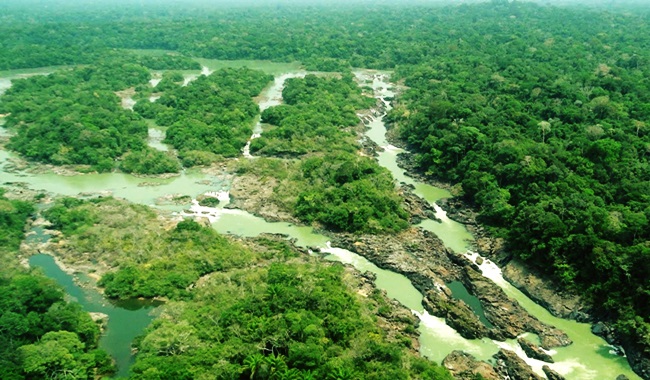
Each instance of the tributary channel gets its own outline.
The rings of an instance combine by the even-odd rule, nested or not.
[[[315,233],[311,228],[278,222],[272,223],[240,210],[225,209],[223,204],[216,208],[200,207],[195,201],[190,213],[209,217],[214,228],[219,232],[244,236],[254,236],[264,233],[280,233],[296,239],[296,245],[316,247],[329,254],[328,259],[351,264],[361,271],[371,271],[377,275],[376,286],[409,308],[421,319],[420,332],[421,353],[438,363],[453,350],[464,350],[486,361],[501,347],[518,352],[522,357],[527,358],[515,341],[498,342],[487,339],[471,340],[463,338],[441,319],[429,315],[422,307],[422,296],[403,275],[381,269],[364,258],[347,250],[329,246],[327,237]],[[206,175],[197,170],[186,172],[177,177],[166,179],[144,179],[120,173],[94,174],[63,176],[51,173],[35,174],[10,169],[9,160],[15,154],[0,150],[0,164],[1,182],[19,182],[31,189],[72,196],[81,193],[108,193],[139,204],[154,205],[155,198],[177,194],[189,195],[194,198],[207,192],[220,192],[224,196],[228,186],[227,176]],[[574,342],[570,347],[558,348],[551,352],[555,361],[550,367],[570,379],[613,379],[621,373],[632,379],[640,379],[630,368],[625,358],[614,354],[604,340],[592,334],[589,325],[554,317],[504,280],[498,267],[486,259],[480,267],[484,275],[492,280],[533,315],[544,322],[564,330]],[[131,359],[129,347],[123,348],[122,342],[131,340],[135,330],[141,332],[151,318],[146,307],[136,310],[121,304],[113,305],[96,293],[81,289],[74,284],[70,275],[60,270],[53,260],[45,256],[39,255],[31,258],[30,264],[42,267],[46,275],[60,281],[70,296],[78,301],[89,311],[103,312],[109,315],[109,325],[100,345],[115,356],[120,367],[120,375],[125,374]],[[428,220],[421,223],[420,227],[433,232],[452,250],[474,256],[468,249],[473,238],[463,225],[450,220],[434,202],[451,195],[445,190],[418,182],[409,177],[397,166],[396,158],[401,149],[390,146],[385,139],[386,129],[381,115],[370,122],[367,136],[385,150],[378,157],[379,163],[390,170],[396,181],[414,185],[415,193],[436,207],[438,217],[442,222]],[[286,78],[305,75],[293,67],[285,72],[273,72],[278,78],[259,97],[261,109],[280,103],[282,87]],[[362,85],[371,85],[380,99],[393,96],[387,73],[364,71],[355,72]],[[529,364],[543,377],[542,362],[526,359]],[[0,78],[0,94],[7,86],[7,78]],[[257,125],[254,134],[262,133],[261,125]],[[132,321],[139,318],[144,324],[136,325]],[[454,294],[462,294],[464,289],[456,289]]]

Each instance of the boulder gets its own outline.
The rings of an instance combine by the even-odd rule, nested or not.
[[[491,330],[491,338],[499,340],[506,338],[514,339],[525,332],[531,332],[537,334],[540,338],[542,347],[546,349],[561,346],[566,346],[572,343],[569,337],[561,330],[543,323],[529,313],[515,300],[508,297],[502,289],[491,280],[485,277],[471,265],[466,265],[463,269],[461,280],[470,293],[478,297],[483,307],[485,315],[494,326]]]
[[[496,369],[503,379],[517,380],[546,380],[535,373],[529,365],[512,351],[502,349],[494,356],[497,360]]]
[[[542,349],[538,346],[530,342],[523,338],[518,338],[517,341],[524,351],[528,357],[539,360],[549,363],[555,363],[552,357]]]
[[[430,290],[426,295],[423,301],[425,309],[433,315],[445,319],[447,324],[456,330],[462,336],[467,339],[480,339],[488,335],[488,330],[469,306],[462,301],[449,297],[449,295],[437,290]]]
[[[565,378],[556,372],[552,370],[549,366],[545,365],[542,368],[548,380],[565,380]]]
[[[456,350],[453,351],[443,360],[442,365],[447,369],[448,369],[455,379],[462,380],[474,380],[478,378],[486,380],[500,380],[501,378],[491,365],[483,361],[479,361],[470,354]]]

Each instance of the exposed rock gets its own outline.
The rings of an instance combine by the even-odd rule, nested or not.
[[[602,322],[597,322],[596,324],[592,325],[591,330],[592,333],[601,337],[606,340],[610,344],[614,344],[619,343],[614,330],[609,324]]]
[[[479,339],[488,336],[489,331],[469,306],[462,301],[452,298],[451,295],[437,290],[431,290],[427,292],[423,301],[425,309],[435,316],[445,319],[447,324],[453,328],[462,336],[467,339]]]
[[[233,178],[230,191],[231,202],[225,207],[242,209],[272,222],[279,221],[284,221],[292,223],[299,223],[299,221],[288,212],[269,199],[273,196],[274,190],[278,185],[278,180],[270,177],[260,178],[254,175],[244,174]]]
[[[42,191],[30,189],[28,184],[24,182],[5,182],[1,184],[5,191],[4,197],[11,200],[32,201],[39,198],[44,196],[47,197]]]
[[[515,338],[525,332],[531,332],[539,335],[544,348],[569,345],[571,341],[562,331],[542,323],[533,317],[514,300],[510,299],[499,287],[480,273],[477,266],[466,258],[449,251],[433,233],[417,228],[412,228],[397,235],[385,236],[342,234],[332,234],[332,244],[360,254],[379,267],[403,274],[425,295],[424,305],[431,314],[445,318],[448,324],[457,329],[466,338],[488,337],[499,340]],[[491,330],[486,328],[470,308],[464,303],[453,299],[445,284],[453,281],[461,281],[471,294],[479,298],[487,318],[494,326]]]
[[[463,224],[468,225],[475,225],[479,224],[476,222],[477,212],[475,211],[467,204],[457,197],[448,198],[442,199],[437,202],[440,207],[446,212],[449,218]]]
[[[162,185],[163,184],[159,182],[143,181],[145,182],[141,182],[136,186],[141,187],[157,187]]]
[[[396,161],[399,167],[405,170],[406,175],[415,179],[420,182],[427,183],[440,188],[447,189],[451,189],[451,187],[448,183],[437,181],[431,176],[424,174],[419,168],[414,158],[415,156],[412,154],[407,152],[403,152],[398,154]],[[395,146],[404,147],[404,144],[399,142],[400,141],[391,140],[390,143]]]
[[[500,287],[483,275],[470,265],[466,265],[463,269],[463,275],[460,280],[470,292],[479,298],[487,318],[494,326],[491,337],[500,340],[504,338],[515,338],[524,332],[532,332],[539,335],[542,347],[546,349],[561,346],[566,346],[572,343],[567,334],[556,328],[543,323],[523,309],[519,303],[507,296]]]
[[[155,203],[157,205],[187,205],[191,204],[192,198],[191,196],[184,194],[168,194],[163,196],[156,198]]]
[[[508,263],[513,257],[512,253],[505,249],[506,241],[502,238],[496,238],[490,235],[483,226],[477,222],[478,212],[469,204],[459,197],[440,199],[437,203],[447,214],[450,219],[465,224],[467,229],[471,232],[474,237],[473,248],[482,256],[489,258],[501,267]]]
[[[518,338],[517,341],[524,351],[528,357],[539,360],[549,363],[555,363],[552,357],[542,349],[536,345],[530,342],[523,338]]]
[[[410,219],[411,224],[416,224],[425,219],[439,220],[435,217],[435,208],[428,202],[413,193],[414,186],[410,185],[402,184],[400,191],[406,210],[410,215]]]
[[[419,352],[419,332],[417,328],[419,324],[419,319],[407,308],[397,301],[387,296],[385,291],[377,289],[375,283],[375,275],[370,272],[361,273],[351,265],[345,264],[345,276],[353,277],[355,281],[351,282],[357,284],[357,293],[364,297],[369,297],[375,301],[377,323],[382,330],[386,332],[388,341],[396,341],[403,345],[406,344],[409,349],[414,353]],[[297,248],[293,243],[293,249]]]
[[[565,380],[565,378],[561,375],[556,372],[546,365],[545,364],[542,368],[548,380]]]
[[[445,357],[442,363],[442,365],[450,371],[455,379],[464,380],[474,380],[477,378],[481,378],[487,380],[500,380],[501,378],[497,373],[492,366],[485,362],[479,361],[470,354],[461,351],[455,350]]]
[[[360,139],[361,151],[365,156],[375,157],[378,156],[378,152],[383,152],[384,148],[381,147],[376,143],[372,140],[366,136],[365,136]]]
[[[366,258],[381,268],[388,269],[407,276],[413,283],[415,287],[424,294],[429,290],[437,288],[436,284],[443,284],[456,280],[460,277],[460,268],[451,262],[447,254],[448,250],[440,240],[433,233],[417,228],[412,228],[398,234],[392,235],[360,235],[345,233],[330,234],[332,238],[332,245],[350,250]]]
[[[505,279],[537,303],[544,307],[557,317],[566,318],[573,316],[584,318],[586,314],[583,309],[583,304],[579,296],[566,293],[554,286],[552,282],[545,280],[537,273],[516,259],[509,262],[503,269],[503,275]]]
[[[89,312],[89,314],[92,320],[97,323],[105,323],[107,322],[109,317],[107,314],[99,312]]]
[[[476,222],[476,213],[470,205],[457,198],[450,198],[437,201],[438,205],[447,212],[447,216],[451,219],[464,224],[475,238],[474,247],[482,256],[486,256],[503,268],[507,264],[513,259],[513,255],[505,248],[504,240],[491,237],[483,227]],[[544,306],[557,316],[576,320],[580,322],[587,322],[592,320],[588,309],[579,301],[575,303],[575,296],[566,297],[565,293],[558,294],[557,289],[545,294],[557,296],[559,298],[539,297],[536,289],[530,290],[524,281],[520,282],[514,279],[515,275],[506,268],[504,275],[508,281],[512,282],[526,294]],[[622,341],[622,345],[633,370],[644,379],[650,380],[650,357],[646,347],[642,347],[635,342],[628,342]],[[407,175],[426,183],[444,188],[454,189],[448,184],[441,183],[422,173],[417,165],[413,154],[407,152],[399,153],[397,162],[399,166],[407,171]],[[547,348],[568,343],[561,335],[542,337],[542,347]],[[399,128],[392,128],[387,135],[390,139],[391,144],[405,148],[404,142],[398,139],[398,134],[394,132]],[[620,340],[616,331],[600,331],[611,344]],[[548,281],[540,277],[540,281],[549,287]]]
[[[627,357],[632,369],[642,378],[646,380],[650,380],[650,354],[645,347],[634,342],[629,342],[623,339],[623,347],[627,356]]]
[[[377,277],[378,276],[374,273],[369,271],[366,271],[362,273],[362,276],[370,281],[375,282]]]
[[[89,314],[92,320],[97,324],[98,324],[101,332],[104,332],[106,327],[108,323],[109,316],[107,314],[99,312],[89,312]]]
[[[513,352],[502,348],[498,353],[493,356],[497,359],[496,371],[500,374],[502,379],[519,380],[546,380],[532,371],[532,368]]]

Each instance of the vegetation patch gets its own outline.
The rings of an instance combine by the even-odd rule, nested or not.
[[[88,379],[112,373],[115,369],[107,353],[96,348],[100,332],[88,313],[84,312],[78,304],[65,302],[62,288],[36,271],[29,271],[18,264],[17,255],[20,243],[23,238],[27,220],[34,211],[33,203],[5,199],[3,195],[4,191],[0,188],[0,257],[3,263],[0,267],[0,346],[0,379],[11,379],[55,378],[73,374],[77,379]]]
[[[282,93],[284,104],[266,109],[262,114],[262,122],[274,125],[274,128],[266,130],[260,138],[251,141],[251,152],[258,155],[288,157],[295,157],[316,152],[329,152],[340,151],[355,152],[357,148],[356,140],[358,132],[352,128],[359,124],[359,119],[356,114],[356,110],[369,108],[375,105],[376,99],[363,96],[352,75],[348,72],[340,78],[332,77],[321,77],[311,74],[303,78],[288,78]]]
[[[260,110],[253,100],[273,78],[264,73],[246,68],[235,69],[225,68],[206,76],[201,76],[184,87],[176,85],[174,75],[165,76],[155,89],[165,90],[161,97],[153,103],[146,101],[137,103],[134,110],[144,117],[154,119],[157,125],[167,127],[165,142],[177,149],[185,164],[201,165],[215,161],[214,155],[229,157],[239,156],[242,150],[252,133],[252,125]]]

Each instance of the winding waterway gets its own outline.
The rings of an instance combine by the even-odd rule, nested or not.
[[[107,300],[90,286],[93,280],[85,276],[76,279],[87,286],[81,287],[71,275],[60,268],[52,256],[45,254],[38,254],[30,257],[29,262],[30,266],[40,268],[45,275],[55,280],[65,291],[68,299],[78,303],[88,312],[105,314],[106,318],[106,328],[99,341],[99,347],[105,350],[115,359],[118,369],[116,375],[123,377],[128,375],[129,366],[133,363],[134,357],[131,353],[131,343],[149,324],[154,318],[154,309],[161,303],[136,300],[132,300],[115,302]],[[35,227],[26,240],[44,242],[50,237],[43,232],[42,227]]]
[[[330,246],[327,237],[315,233],[311,228],[284,223],[269,223],[244,211],[225,209],[223,204],[216,208],[200,207],[195,201],[189,214],[208,216],[217,232],[247,236],[254,236],[264,233],[280,233],[296,239],[296,245],[318,247],[329,255],[327,259],[351,264],[361,271],[371,271],[377,275],[377,286],[409,308],[421,319],[420,329],[421,335],[420,342],[422,354],[439,363],[452,350],[464,350],[487,361],[501,346],[525,356],[515,341],[497,342],[488,339],[478,340],[465,340],[441,319],[429,315],[422,307],[422,296],[404,276],[379,268],[364,258],[349,251]],[[16,157],[5,151],[0,151],[0,168],[3,182],[21,182],[28,188],[71,196],[86,192],[93,193],[108,192],[136,203],[153,205],[156,198],[173,194],[185,194],[195,198],[202,193],[226,190],[228,185],[224,177],[203,174],[199,171],[190,171],[169,179],[144,179],[125,174],[115,173],[63,176],[50,173],[34,174],[12,169],[8,159]],[[624,358],[611,353],[605,341],[590,333],[590,325],[555,318],[504,280],[498,267],[486,259],[480,267],[486,277],[490,278],[532,314],[542,321],[564,330],[575,343],[571,346],[557,349],[552,352],[555,363],[548,366],[569,379],[613,379],[621,373],[632,379],[640,379],[632,371]],[[445,190],[418,182],[409,177],[397,166],[396,158],[400,150],[388,144],[385,138],[386,129],[381,116],[370,121],[367,136],[385,150],[378,157],[379,163],[390,170],[396,181],[414,185],[415,193],[436,207],[437,215],[443,222],[426,220],[418,226],[435,233],[451,249],[475,258],[476,254],[467,251],[473,238],[463,225],[450,220],[434,202],[451,195]],[[363,85],[371,85],[380,99],[394,96],[385,73],[358,71],[356,75]],[[259,96],[260,106],[266,101],[265,107],[280,104],[284,79],[278,79]],[[277,78],[286,78],[305,74],[293,68]],[[541,361],[526,359],[542,377]],[[79,290],[66,287],[69,294],[79,300]],[[262,133],[262,125],[257,125],[252,138]],[[38,265],[38,260],[48,260],[36,255],[32,259],[33,265]],[[46,271],[53,278],[69,276]],[[121,328],[117,332],[130,323],[113,322]],[[125,355],[123,350],[114,356]],[[106,336],[114,329],[109,327]],[[5,83],[0,78],[0,87]]]

